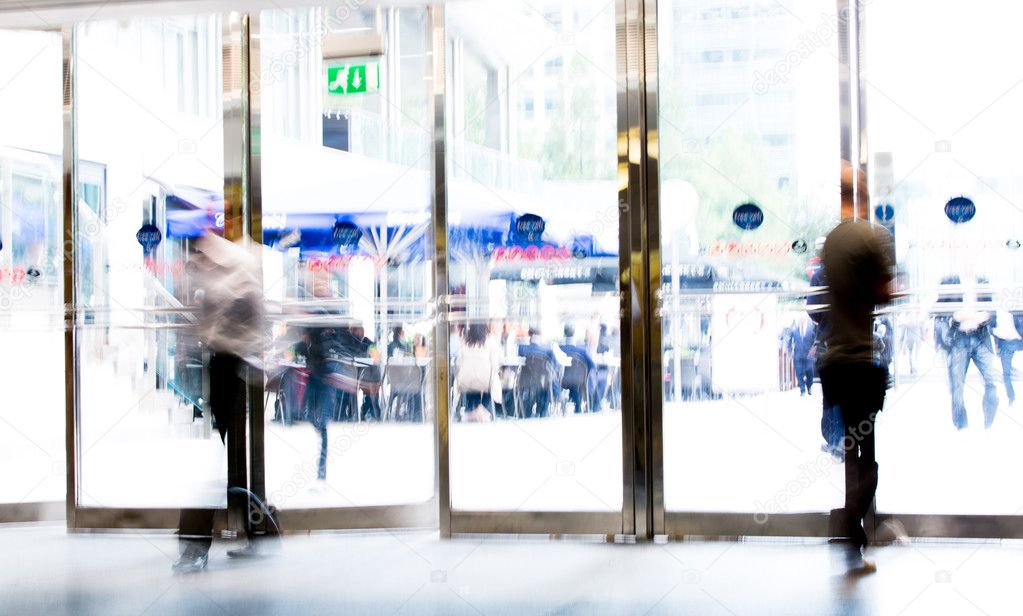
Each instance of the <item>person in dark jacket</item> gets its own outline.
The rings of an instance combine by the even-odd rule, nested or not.
[[[539,328],[530,327],[528,331],[530,342],[519,346],[519,355],[525,359],[526,363],[520,374],[519,385],[526,417],[535,416],[544,417],[548,416],[551,402],[557,400],[560,396],[559,364],[551,346],[543,343]]]
[[[829,323],[827,307],[831,300],[826,290],[827,281],[822,262],[818,259],[811,270],[810,286],[819,291],[808,296],[807,303],[808,314],[816,325],[817,347],[814,370],[820,375],[820,362],[827,347],[826,338]],[[822,402],[821,433],[824,440],[821,450],[840,460],[844,459],[844,451],[842,445],[844,430],[840,409],[830,402],[822,387]],[[819,255],[822,252],[825,238],[821,237],[816,240],[816,249]]]
[[[320,435],[320,450],[317,469],[317,480],[324,483],[326,479],[328,456],[328,426],[335,417],[341,405],[349,401],[338,386],[345,377],[345,367],[342,362],[344,352],[341,339],[342,325],[325,320],[317,324],[311,324],[304,329],[302,344],[306,350],[307,366],[310,376],[305,398],[306,406],[306,415]],[[317,297],[330,297],[329,287],[324,279],[313,283],[313,294]],[[328,311],[317,309],[312,312],[316,317],[328,317],[332,316]]]
[[[590,412],[599,408],[598,391],[598,374],[597,367],[589,351],[575,340],[575,327],[567,323],[564,327],[565,341],[559,345],[562,351],[571,359],[572,363],[566,370],[562,378],[562,388],[568,391],[569,399],[574,405],[575,413],[581,413],[583,409],[584,394]]]
[[[894,248],[891,234],[881,226],[854,217],[852,191],[843,190],[842,220],[827,236],[822,254],[830,298],[826,338],[827,348],[821,360],[821,384],[826,397],[840,408],[844,427],[845,506],[832,511],[832,526],[835,536],[849,540],[847,555],[850,573],[867,573],[876,571],[875,565],[862,557],[868,540],[862,523],[875,497],[879,475],[875,444],[877,415],[883,407],[888,383],[888,370],[874,356],[872,316],[877,307],[892,302],[894,285]],[[849,165],[843,169],[843,187],[852,188],[854,180],[863,196],[867,193],[865,179]]]
[[[393,329],[392,336],[392,340],[388,343],[387,352],[388,357],[403,357],[412,355],[412,347],[406,337],[405,332],[403,327],[399,325]]]
[[[800,395],[804,396],[811,393],[815,371],[814,367],[815,359],[813,355],[814,349],[817,339],[817,328],[807,314],[802,314],[789,333],[789,348],[793,355],[797,383],[800,391]]]

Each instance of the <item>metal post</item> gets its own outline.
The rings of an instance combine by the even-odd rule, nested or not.
[[[250,231],[249,222],[246,218],[247,187],[249,178],[248,151],[247,83],[248,79],[248,16],[234,12],[225,16],[223,24],[223,114],[224,154],[224,238],[233,241],[241,241]],[[248,488],[247,461],[246,417],[244,413],[237,413],[228,432],[228,486]],[[248,506],[247,495],[228,493],[228,530],[239,531],[244,529]],[[214,388],[223,384],[211,383]]]
[[[646,430],[648,447],[649,519],[647,538],[665,534],[665,521],[663,487],[663,409],[662,322],[656,311],[657,295],[661,285],[663,262],[661,250],[659,157],[658,74],[657,0],[642,0],[643,50],[639,87],[644,106],[642,140],[645,188],[643,196],[646,219],[646,293],[642,308],[648,339],[648,396]]]
[[[244,56],[248,63],[247,82],[243,90],[243,107],[247,107],[248,129],[242,134],[247,146],[244,151],[248,158],[248,183],[245,202],[248,206],[244,213],[249,239],[258,247],[263,241],[261,187],[261,61],[260,40],[261,32],[260,13],[257,9],[247,17],[248,22],[247,35],[244,41],[248,47]],[[250,367],[248,381],[249,449],[249,490],[262,501],[266,503],[265,470],[265,416],[264,377],[257,370]],[[267,530],[267,522],[261,514],[253,518],[261,522],[254,527],[262,531]],[[261,259],[258,263],[258,280],[263,281]]]
[[[448,294],[447,253],[447,223],[445,94],[446,90],[446,45],[445,6],[441,4],[430,5],[428,27],[431,41],[432,67],[433,159],[434,190],[432,201],[432,229],[434,265],[434,292],[437,309],[435,320],[434,350],[435,384],[436,487],[438,498],[440,535],[445,538],[451,535],[450,479],[448,453],[448,395],[449,391],[447,314],[445,300]]]
[[[837,0],[838,36],[839,104],[840,128],[840,174],[846,165],[852,166],[854,162],[852,93],[850,28],[849,24],[850,10],[850,0]],[[854,181],[850,184],[841,183],[841,201],[855,203]]]
[[[648,113],[643,83],[645,33],[643,27],[644,5],[643,0],[618,0],[616,26],[618,81],[619,160],[618,165],[620,217],[619,222],[622,363],[623,489],[622,533],[643,540],[652,536],[651,448],[649,438],[650,416],[650,379],[651,367],[648,310],[651,301],[648,214],[645,203],[647,183],[645,163],[647,138],[645,117]]]
[[[857,218],[870,219],[870,200],[869,191],[861,191],[860,187],[868,187],[869,155],[867,144],[866,82],[864,78],[866,70],[865,61],[865,13],[866,5],[860,0],[851,0],[853,8],[852,21],[855,27],[855,36],[852,40],[854,47],[853,55],[855,63],[852,75],[854,80],[856,97],[855,104],[857,123],[857,180],[855,184],[855,198]]]
[[[77,226],[76,207],[78,200],[77,160],[78,148],[77,119],[77,36],[74,24],[62,27],[63,85],[63,150],[62,154],[63,172],[63,297],[65,321],[64,342],[66,471],[67,488],[66,501],[66,522],[69,529],[77,528],[76,510],[78,501],[79,485],[78,453],[80,449],[79,418],[79,362],[76,337],[77,281]]]

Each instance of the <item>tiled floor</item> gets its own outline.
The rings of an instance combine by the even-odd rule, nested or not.
[[[67,535],[60,526],[0,528],[0,613],[5,614],[422,614],[893,614],[1023,614],[1023,546],[1019,543],[919,543],[873,549],[879,572],[864,578],[845,576],[836,549],[823,544],[781,541],[713,542],[625,545],[533,538],[464,538],[441,542],[434,532],[384,532],[358,535],[326,534],[287,537],[279,555],[263,561],[233,562],[225,556],[226,543],[216,543],[207,572],[174,578],[169,570],[178,550],[173,536],[126,533],[111,535]]]

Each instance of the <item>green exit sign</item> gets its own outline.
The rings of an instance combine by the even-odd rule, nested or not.
[[[379,90],[379,63],[366,63],[362,64],[327,66],[327,93],[333,95],[342,95],[359,94]]]

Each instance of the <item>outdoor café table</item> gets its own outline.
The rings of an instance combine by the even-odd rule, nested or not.
[[[420,358],[409,356],[403,356],[399,357],[392,357],[386,360],[386,366],[399,366],[404,367],[419,366],[421,373],[425,373],[427,368],[431,364],[431,359],[427,357]],[[426,397],[424,394],[423,398],[424,406],[423,413],[424,421],[426,416]],[[426,385],[425,375],[423,375],[423,384]]]
[[[360,408],[360,401],[359,396],[363,379],[363,374],[365,370],[376,365],[376,359],[369,357],[356,357],[352,358],[343,358],[337,361],[343,365],[355,367],[356,377],[354,385],[350,382],[350,378],[339,374],[331,374],[326,377],[328,382],[338,389],[344,392],[352,391],[354,398],[354,412],[357,422],[361,423],[362,419]],[[353,386],[353,390],[348,389]]]

